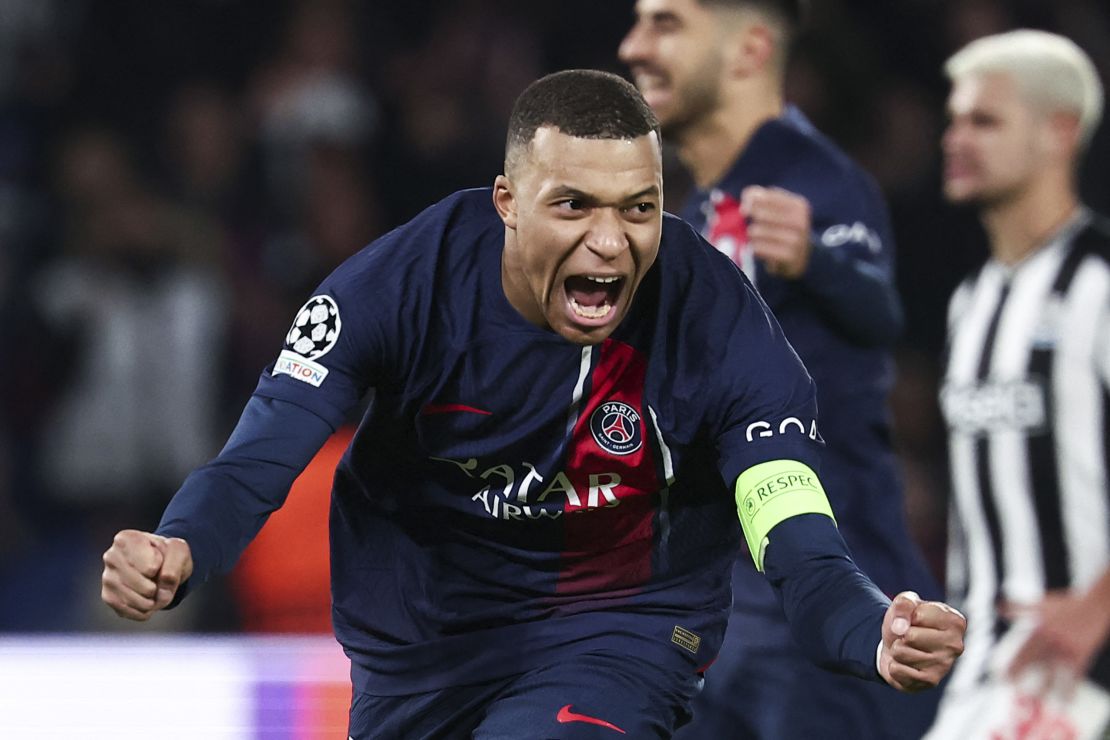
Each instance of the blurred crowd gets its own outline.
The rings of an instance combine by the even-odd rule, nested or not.
[[[151,529],[186,473],[219,450],[263,368],[274,360],[294,313],[329,270],[369,241],[456,189],[489,185],[501,169],[505,126],[511,103],[528,82],[556,68],[593,67],[622,73],[615,50],[632,19],[632,0],[526,3],[503,0],[407,0],[404,4],[347,0],[172,0],[0,0],[0,316],[0,388],[0,631],[108,630],[121,627],[99,600],[99,556],[120,527]],[[972,214],[951,209],[939,200],[939,148],[947,87],[939,68],[949,53],[976,36],[1025,25],[1065,33],[1085,48],[1110,81],[1110,9],[1103,0],[816,0],[789,76],[789,97],[877,177],[892,209],[907,327],[898,352],[900,380],[892,400],[912,527],[938,572],[942,572],[946,479],[943,435],[934,401],[946,302],[958,279],[986,257],[984,238]],[[185,607],[154,621],[158,629],[233,630],[251,626],[249,591],[223,583],[201,591]],[[1094,208],[1110,212],[1110,127],[1103,124],[1083,175],[1083,195]],[[689,184],[669,160],[667,198],[676,206]],[[318,512],[326,512],[326,491],[310,490],[319,500]]]

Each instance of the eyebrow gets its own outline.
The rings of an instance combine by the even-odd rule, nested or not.
[[[552,189],[550,193],[551,197],[567,197],[591,203],[595,203],[600,200],[596,195],[582,191],[571,186],[561,185]],[[659,187],[654,184],[642,190],[619,199],[620,202],[626,202],[646,197],[657,197],[659,193]]]
[[[680,25],[680,19],[674,11],[666,10],[651,10],[641,13],[636,13],[637,20],[650,22],[654,24],[661,24],[672,23],[676,25]]]

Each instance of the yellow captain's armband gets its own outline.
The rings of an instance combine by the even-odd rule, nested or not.
[[[765,551],[769,541],[769,532],[779,523],[794,516],[810,513],[823,514],[835,520],[828,500],[816,473],[804,463],[790,460],[775,460],[756,465],[746,470],[736,479],[735,492],[738,513],[749,549],[757,569],[762,572]]]

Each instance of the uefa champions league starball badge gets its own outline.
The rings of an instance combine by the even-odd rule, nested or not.
[[[285,348],[309,360],[314,360],[325,354],[333,348],[340,334],[341,324],[338,307],[334,299],[326,295],[319,295],[310,299],[299,311],[286,337]]]
[[[272,371],[272,376],[284,375],[319,388],[329,373],[328,368],[316,361],[333,349],[340,335],[342,324],[337,303],[331,296],[319,295],[309,299],[300,310],[286,336],[284,346]]]

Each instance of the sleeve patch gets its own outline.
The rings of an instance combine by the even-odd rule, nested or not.
[[[821,235],[820,240],[823,245],[829,247],[837,247],[850,243],[858,243],[866,245],[871,252],[877,254],[882,250],[882,241],[877,232],[860,221],[856,221],[852,224],[839,224],[828,227]]]
[[[328,369],[315,361],[334,348],[342,328],[342,324],[337,303],[330,295],[318,295],[309,299],[299,311],[286,336],[284,347],[275,363],[272,375],[286,375],[319,388],[328,374]]]
[[[283,350],[275,364],[272,372],[272,376],[287,375],[297,380],[310,384],[317,388],[321,386],[329,371],[321,365],[288,350]]]
[[[309,299],[299,311],[286,337],[284,349],[298,355],[307,360],[316,360],[330,351],[336,345],[342,326],[338,307],[333,297],[326,295],[318,295]]]

